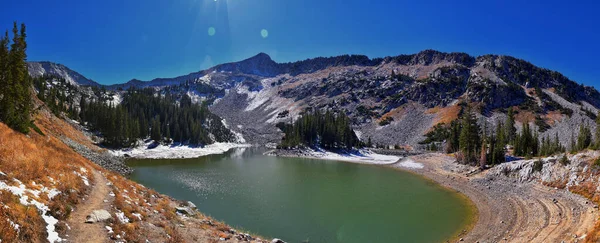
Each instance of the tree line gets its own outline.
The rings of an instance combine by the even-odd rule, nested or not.
[[[26,38],[26,28],[24,24],[18,25],[14,21],[12,33],[12,42],[9,38],[8,30],[0,40],[0,120],[13,129],[24,133],[28,133],[29,129],[33,124],[31,120],[31,115],[33,104],[31,98],[31,79],[29,75],[26,60],[27,57],[26,52],[27,47]]]
[[[173,94],[162,94],[150,88],[138,90],[133,88],[126,91],[123,95],[122,102],[116,105],[100,101],[81,99],[80,105],[79,119],[84,122],[92,129],[101,133],[104,139],[104,145],[112,147],[126,147],[134,145],[140,139],[149,138],[157,142],[189,144],[190,145],[203,145],[215,142],[233,142],[235,138],[233,134],[221,121],[220,117],[210,112],[206,104],[193,104],[188,95],[177,96]]]
[[[508,109],[506,120],[498,122],[494,129],[488,129],[486,123],[481,124],[477,119],[474,112],[467,105],[463,104],[459,115],[459,119],[452,121],[449,125],[443,124],[436,125],[432,131],[426,134],[426,139],[420,144],[426,144],[430,148],[433,143],[446,141],[445,151],[448,153],[456,153],[457,160],[462,163],[467,164],[484,166],[497,164],[505,161],[509,146],[513,149],[513,155],[529,158],[537,156],[548,156],[559,153],[563,153],[566,149],[560,142],[557,134],[551,137],[547,136],[541,138],[537,130],[531,128],[528,122],[524,123],[520,132],[517,132],[515,118],[515,114],[512,108]],[[577,149],[589,148],[591,144],[591,133],[585,124],[582,126],[578,141],[573,147]],[[596,122],[600,122],[599,118]],[[600,144],[599,140],[596,144]]]
[[[351,122],[347,115],[342,112],[334,113],[330,111],[323,113],[318,110],[314,111],[308,111],[295,121],[288,123],[281,122],[277,124],[277,127],[282,130],[285,134],[279,146],[281,148],[291,148],[301,146],[316,147],[320,147],[328,149],[349,149],[362,147],[362,143],[358,138],[351,127]]]

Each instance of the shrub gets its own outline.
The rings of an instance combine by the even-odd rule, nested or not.
[[[394,119],[391,117],[386,117],[382,119],[381,120],[379,123],[380,126],[384,126],[390,124]]]
[[[593,165],[600,168],[600,157],[598,158],[594,161]]]
[[[543,168],[543,161],[540,159],[536,160],[533,164],[533,172],[540,172]]]
[[[569,164],[570,164],[570,160],[569,160],[566,155],[567,154],[563,155],[559,161],[559,163],[563,165],[564,166],[565,166]]]

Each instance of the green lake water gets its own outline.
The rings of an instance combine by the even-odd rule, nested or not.
[[[130,177],[139,183],[175,198],[194,202],[200,211],[234,227],[267,237],[277,237],[289,242],[442,242],[452,237],[468,223],[472,210],[458,194],[445,189],[426,179],[410,173],[383,167],[313,159],[274,157],[262,155],[263,150],[254,148],[234,150],[222,155],[212,155],[194,159],[160,160],[131,159],[127,163],[136,170]]]

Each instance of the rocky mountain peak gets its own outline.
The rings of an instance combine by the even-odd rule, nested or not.
[[[49,75],[54,76],[65,79],[68,82],[75,85],[94,86],[99,86],[101,85],[92,80],[76,72],[61,64],[45,61],[38,62],[27,62],[28,70],[29,74],[33,77],[37,77],[45,75]]]
[[[228,63],[217,66],[209,70],[220,72],[224,72],[241,73],[254,75],[268,77],[272,77],[277,75],[281,73],[281,70],[279,66],[276,62],[272,60],[270,56],[262,52],[254,56],[239,62]]]

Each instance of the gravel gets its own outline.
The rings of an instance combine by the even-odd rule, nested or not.
[[[95,152],[87,147],[80,144],[68,138],[64,137],[60,139],[63,140],[62,141],[84,157],[97,164],[107,169],[118,173],[124,175],[128,175],[132,173],[133,169],[124,164],[124,159],[115,156],[111,154],[107,151],[101,152]]]

